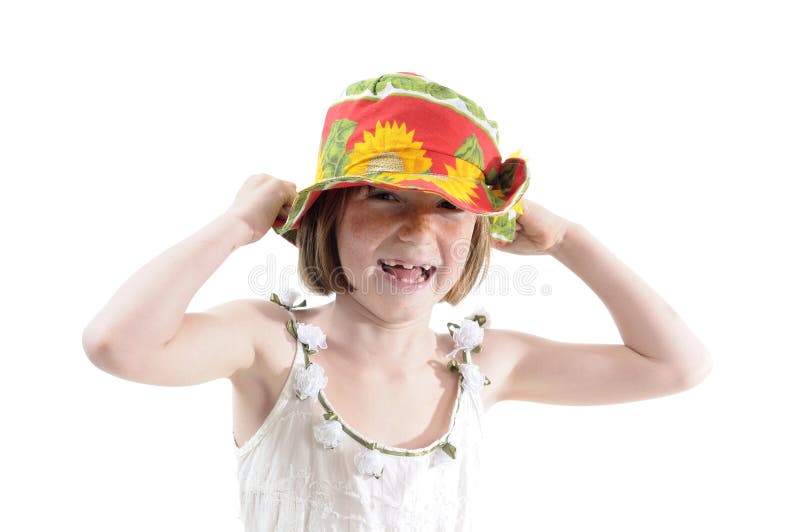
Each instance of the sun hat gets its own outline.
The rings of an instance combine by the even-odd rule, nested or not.
[[[437,194],[459,208],[490,218],[493,243],[504,245],[513,241],[515,234],[515,218],[523,212],[521,198],[529,184],[526,161],[516,153],[502,161],[498,148],[499,136],[497,123],[487,118],[483,110],[474,101],[421,75],[408,72],[396,72],[350,84],[329,108],[324,122],[314,183],[298,192],[285,219],[277,218],[272,227],[277,233],[296,246],[296,234],[304,216],[325,191],[344,187],[370,185],[391,189],[428,191]]]

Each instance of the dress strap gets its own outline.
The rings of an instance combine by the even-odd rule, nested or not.
[[[471,391],[476,391],[483,386],[491,384],[491,380],[485,375],[481,373],[478,364],[473,363],[472,355],[481,352],[484,330],[489,324],[489,314],[481,307],[461,320],[460,324],[450,322],[446,325],[454,343],[454,349],[444,356],[449,357],[448,367],[453,371],[461,373]],[[463,354],[463,359],[460,363],[457,359],[458,352]]]
[[[295,314],[294,309],[298,307],[302,307],[306,305],[306,300],[299,302],[300,296],[299,292],[291,289],[277,293],[271,293],[269,300],[285,309],[289,312],[291,319],[285,323],[285,327],[290,334],[295,338],[296,344],[296,349],[292,367],[300,366],[305,368],[308,362],[306,349],[298,332],[298,328],[302,328],[303,324],[299,323]]]

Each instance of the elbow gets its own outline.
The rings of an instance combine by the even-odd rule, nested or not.
[[[683,368],[678,371],[678,384],[681,389],[687,389],[695,387],[707,378],[713,367],[713,361],[711,357],[707,352],[700,356],[696,357],[697,363],[689,368]]]
[[[111,354],[110,344],[107,337],[94,330],[89,326],[83,331],[82,338],[82,346],[85,354],[89,360],[94,366],[103,371],[109,373],[113,371],[112,367],[110,363],[111,359],[110,352]]]
[[[90,360],[92,360],[99,357],[102,352],[107,351],[108,343],[105,336],[91,324],[85,328],[82,334],[82,346],[85,353]]]
[[[109,329],[93,321],[84,330],[82,334],[82,345],[84,352],[88,358],[95,366],[104,371],[109,372],[113,372],[114,368],[120,365],[121,355],[121,344],[116,337],[109,333]]]
[[[142,364],[147,354],[157,352],[149,347],[142,346],[137,337],[129,335],[123,335],[111,333],[109,328],[90,323],[84,330],[82,336],[82,346],[87,357],[94,366],[104,372],[128,380],[135,380],[131,375],[137,375],[141,370]]]
[[[131,358],[122,356],[118,349],[108,336],[92,332],[88,327],[84,332],[82,339],[83,349],[90,362],[98,369],[104,372],[121,378],[130,380],[128,376],[132,373],[130,362]]]

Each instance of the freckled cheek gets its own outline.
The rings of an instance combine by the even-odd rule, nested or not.
[[[365,213],[353,212],[349,217],[345,226],[355,241],[362,242],[368,242],[376,239],[376,235],[384,234],[389,224],[389,217],[383,216],[376,216]]]
[[[350,212],[343,220],[340,233],[339,248],[340,258],[344,266],[348,265],[352,268],[362,269],[373,266],[371,259],[374,251],[380,243],[379,235],[385,234],[385,222],[379,220],[372,216],[366,216],[357,212]]]

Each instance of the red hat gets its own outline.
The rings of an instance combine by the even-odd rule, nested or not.
[[[274,230],[293,244],[304,215],[326,190],[352,186],[370,185],[391,189],[417,190],[435,193],[459,208],[491,218],[492,239],[501,245],[514,240],[516,215],[522,213],[521,197],[530,183],[525,160],[515,156],[502,161],[497,145],[499,137],[497,123],[487,118],[481,108],[471,100],[420,75],[404,72],[388,74],[351,84],[328,110],[324,123],[314,184],[298,192],[287,219],[275,219]]]

